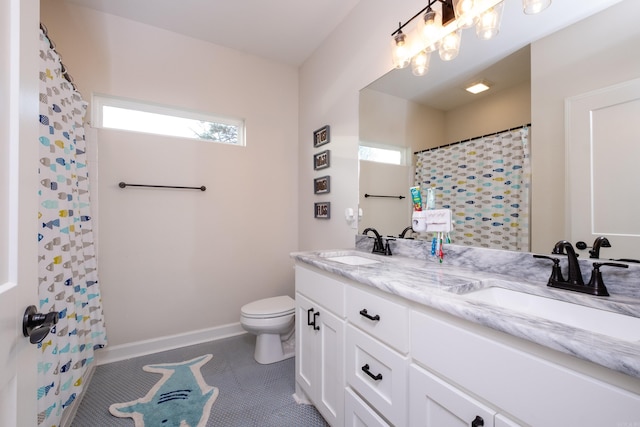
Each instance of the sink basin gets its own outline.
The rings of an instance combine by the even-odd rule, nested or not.
[[[581,329],[628,341],[640,341],[640,318],[612,312],[563,301],[499,287],[490,287],[468,293],[464,295],[471,300],[491,304],[522,313],[527,314]]]
[[[375,260],[368,258],[356,255],[345,255],[341,256],[326,257],[326,259],[334,261],[348,265],[356,266],[363,265],[367,265],[379,263],[380,261]]]

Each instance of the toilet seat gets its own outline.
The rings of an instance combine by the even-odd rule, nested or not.
[[[262,319],[273,318],[291,315],[295,313],[295,301],[288,296],[280,296],[276,297],[268,298],[248,303],[241,308],[241,315],[247,318]]]

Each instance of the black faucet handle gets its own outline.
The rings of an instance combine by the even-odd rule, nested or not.
[[[604,266],[609,266],[621,268],[627,268],[630,266],[627,264],[611,262],[605,262],[601,263],[597,262],[594,262],[593,265],[594,269],[597,268]]]
[[[390,241],[394,241],[397,240],[393,237],[389,237],[386,239],[385,248],[385,255],[392,255],[392,254],[389,243]]]
[[[551,260],[553,263],[552,272],[548,280],[548,285],[554,282],[559,283],[565,281],[562,275],[560,264],[560,260],[557,258],[544,255],[533,254],[533,258],[546,259]]]
[[[630,267],[626,264],[610,262],[598,263],[600,262],[593,262],[593,268],[591,278],[587,286],[591,289],[593,294],[599,296],[609,296],[608,291],[603,281],[602,275],[600,271],[600,267],[604,266],[608,266],[622,268],[626,268]]]
[[[376,237],[372,236],[366,236],[369,237],[371,239],[373,239],[373,253],[378,252],[384,248],[379,248],[380,243],[380,239]]]

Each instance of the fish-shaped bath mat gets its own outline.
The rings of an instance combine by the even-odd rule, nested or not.
[[[163,374],[158,382],[144,397],[130,402],[112,404],[109,408],[110,413],[117,417],[128,417],[133,418],[136,427],[154,427],[158,426],[185,427],[204,427],[209,417],[212,406],[219,394],[218,388],[207,385],[199,369],[213,357],[210,353],[184,362],[147,365],[143,367],[144,371]]]

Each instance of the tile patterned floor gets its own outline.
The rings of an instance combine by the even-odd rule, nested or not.
[[[201,370],[206,383],[220,389],[219,395],[211,410],[207,426],[228,427],[324,427],[328,425],[313,406],[296,404],[292,396],[295,388],[295,358],[268,365],[259,365],[253,358],[255,339],[254,335],[245,334],[239,336],[98,366],[72,423],[72,427],[134,426],[133,419],[112,417],[107,408],[113,403],[130,401],[146,395],[149,389],[155,385],[161,376],[141,370],[145,364],[179,362],[209,353],[214,356]]]

